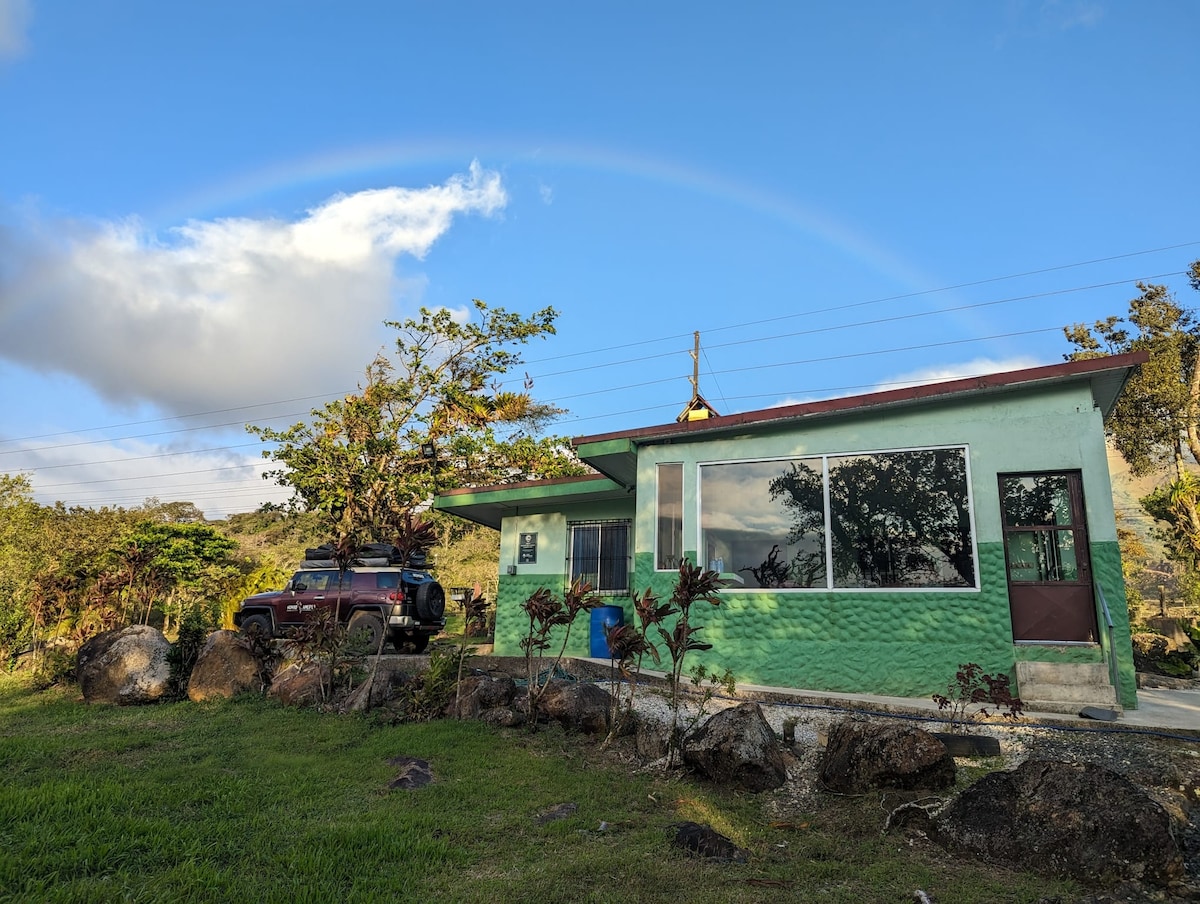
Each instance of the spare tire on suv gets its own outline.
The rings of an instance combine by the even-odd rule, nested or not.
[[[446,600],[444,590],[438,582],[430,582],[417,585],[415,596],[415,603],[418,615],[421,619],[434,620],[443,618]]]

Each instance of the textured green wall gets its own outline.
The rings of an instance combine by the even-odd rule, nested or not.
[[[1013,645],[1001,544],[985,544],[980,547],[980,570],[986,592],[777,593],[722,591],[720,607],[698,604],[693,611],[693,623],[704,626],[701,639],[714,645],[711,651],[689,654],[689,662],[720,671],[728,668],[740,683],[813,690],[923,697],[943,691],[962,662],[977,662],[987,672],[1013,675],[1016,660],[1083,662],[1101,661],[1102,653],[1092,646]],[[497,655],[521,655],[519,643],[529,627],[519,605],[541,585],[561,594],[562,574],[501,576],[495,647]],[[1092,546],[1094,573],[1109,599],[1117,651],[1129,651],[1129,629],[1117,546],[1113,543]],[[652,555],[638,554],[633,587],[639,591],[648,587],[666,600],[674,589],[673,572],[654,572]],[[1135,677],[1131,655],[1120,655],[1121,705],[1136,708]],[[571,629],[567,655],[588,656],[590,620],[585,612]],[[626,598],[605,598],[605,604],[623,606],[626,622],[633,622],[632,602]],[[563,634],[559,633],[550,653],[556,654]],[[1120,605],[1113,606],[1113,594],[1119,594]]]

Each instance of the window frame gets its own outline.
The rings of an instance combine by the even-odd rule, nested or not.
[[[613,518],[609,519],[589,519],[567,522],[566,571],[567,587],[572,585],[577,577],[592,574],[592,572],[583,570],[577,575],[575,565],[575,533],[578,528],[589,527],[598,527],[596,547],[596,580],[591,592],[601,596],[627,596],[631,595],[632,575],[632,520],[627,518]],[[605,528],[611,531],[620,528],[624,535],[624,557],[624,567],[618,573],[623,575],[623,587],[600,587],[601,582],[606,575],[603,569],[604,560]],[[610,556],[610,560],[618,558]]]
[[[901,593],[978,593],[981,589],[981,582],[975,497],[969,444],[965,443],[848,451],[814,452],[798,452],[788,455],[699,460],[695,463],[696,499],[695,541],[697,550],[705,550],[703,468],[709,466],[820,460],[824,513],[825,585],[806,587],[747,587],[734,584],[727,587],[727,591],[742,593],[820,593],[848,594]],[[970,534],[970,553],[973,566],[973,583],[961,586],[837,586],[834,571],[829,468],[831,459],[877,456],[914,452],[932,452],[958,449],[963,457],[967,512]]]
[[[656,464],[655,481],[655,502],[654,559],[656,572],[677,571],[684,556],[683,542],[684,530],[684,462],[660,462]],[[664,517],[662,513],[663,501],[663,468],[677,469],[678,475],[678,496],[675,502],[677,506],[677,516],[671,516],[676,528],[675,533],[678,545],[676,565],[664,565],[662,557],[662,530]]]

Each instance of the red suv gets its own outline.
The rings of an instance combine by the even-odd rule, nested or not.
[[[307,551],[310,556],[282,590],[257,594],[244,600],[234,616],[234,623],[244,631],[258,630],[273,638],[307,621],[319,610],[336,610],[349,632],[362,632],[369,650],[376,650],[385,635],[399,651],[407,644],[419,653],[425,650],[431,638],[445,627],[445,592],[429,572],[410,559],[410,565],[392,564],[399,553],[361,557],[343,573],[329,558],[317,558],[327,546]]]

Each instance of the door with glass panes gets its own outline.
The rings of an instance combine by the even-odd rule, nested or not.
[[[1018,642],[1095,643],[1098,637],[1081,476],[1077,471],[999,475],[999,481],[1008,583],[1014,640]]]

